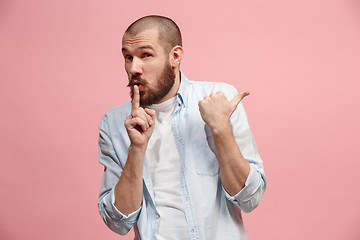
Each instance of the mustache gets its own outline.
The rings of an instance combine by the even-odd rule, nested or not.
[[[127,86],[128,87],[133,87],[133,86],[138,84],[145,85],[146,85],[146,82],[142,79],[140,75],[132,75]]]

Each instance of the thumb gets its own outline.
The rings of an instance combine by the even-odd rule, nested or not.
[[[242,99],[250,94],[249,92],[240,92],[242,93],[238,93],[230,102],[231,106],[232,106],[232,110],[235,111],[236,108]]]

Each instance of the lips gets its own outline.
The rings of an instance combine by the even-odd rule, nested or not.
[[[143,86],[142,84],[135,84],[138,86],[139,90],[140,92]]]
[[[130,87],[132,90],[133,92],[133,88],[135,85],[138,86],[140,92],[141,90],[145,85],[145,84],[138,80],[133,80],[129,82],[128,87]]]
[[[139,86],[143,85],[138,81],[134,81],[132,85],[135,86],[135,85]]]
[[[133,88],[136,84],[137,87],[138,85],[139,91],[144,91],[144,87],[146,86],[146,81],[142,79],[140,75],[132,75],[129,81],[128,86],[129,87],[130,87],[132,92],[133,92]]]

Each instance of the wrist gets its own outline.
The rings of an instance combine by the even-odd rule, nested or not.
[[[227,121],[223,123],[210,126],[209,127],[211,131],[213,136],[223,135],[228,133],[231,132],[232,134],[232,129],[229,121]]]
[[[139,145],[130,144],[128,151],[136,154],[145,154],[147,148],[147,144]]]

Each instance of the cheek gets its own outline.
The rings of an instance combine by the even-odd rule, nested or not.
[[[149,64],[145,66],[144,67],[145,71],[146,69],[149,74],[152,73],[158,72],[159,68],[160,65],[159,65],[155,63],[150,63],[152,64]]]
[[[128,67],[127,66],[126,64],[124,68],[125,68],[125,71],[129,78],[130,76],[131,75]]]
[[[158,66],[148,66],[150,67],[144,68],[143,73],[146,77],[148,79],[149,83],[152,82],[153,82],[161,75],[161,71]]]

